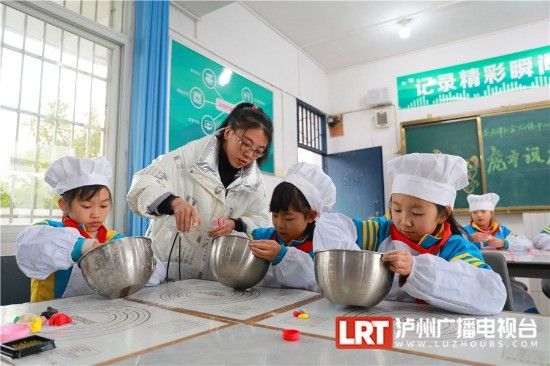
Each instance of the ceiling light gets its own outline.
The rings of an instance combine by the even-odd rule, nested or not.
[[[224,86],[228,84],[232,77],[233,71],[227,68],[224,68],[219,78],[218,79],[218,83],[220,86]]]
[[[405,39],[409,38],[411,33],[411,30],[408,24],[411,22],[411,19],[403,19],[398,22],[399,25],[400,23],[400,28],[398,32],[400,38]]]

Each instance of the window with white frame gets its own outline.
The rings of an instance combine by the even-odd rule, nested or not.
[[[55,0],[54,2],[72,11],[98,23],[108,27],[116,31],[121,32],[122,28],[123,9],[125,4],[124,1],[118,0]]]
[[[38,13],[29,14],[5,4],[0,4],[0,119],[1,123],[0,166],[0,225],[29,224],[48,218],[60,218],[61,213],[57,206],[57,197],[54,191],[44,180],[44,172],[53,160],[67,155],[92,158],[106,154],[108,133],[116,132],[116,114],[109,112],[117,108],[119,55],[120,49],[106,40],[102,40],[84,28],[76,30],[68,24],[64,26],[63,19],[52,22],[40,19]],[[87,0],[80,4],[81,13]],[[100,0],[95,6],[96,10],[100,7]]]
[[[311,163],[323,168],[323,157],[326,153],[326,115],[322,112],[302,101],[297,100],[297,109],[298,153],[298,162],[306,162]]]

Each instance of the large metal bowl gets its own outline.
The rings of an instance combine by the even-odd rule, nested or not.
[[[154,270],[155,262],[151,245],[151,239],[143,237],[126,237],[109,242],[88,252],[79,260],[78,264],[81,269],[85,279],[89,286],[97,293],[110,299],[124,297],[136,292],[143,288],[150,278]]]
[[[379,303],[387,295],[391,288],[394,275],[382,261],[382,253],[367,251],[337,250],[316,251],[314,264],[316,281],[321,293],[331,302],[336,304],[352,306],[371,307]]]
[[[210,254],[210,266],[213,274],[217,281],[228,287],[240,290],[251,288],[260,282],[266,274],[269,268],[270,262],[264,259],[258,258],[253,255],[249,247],[249,240],[243,237],[231,235],[217,237],[213,241],[213,245]]]

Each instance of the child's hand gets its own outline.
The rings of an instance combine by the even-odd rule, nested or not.
[[[493,248],[498,249],[500,249],[504,247],[504,240],[495,238],[496,237],[491,236],[490,239],[487,240],[488,245]]]
[[[176,226],[178,231],[183,232],[190,232],[192,228],[200,225],[200,218],[195,208],[191,204],[179,197],[172,201],[171,205],[176,219]]]
[[[471,237],[474,242],[488,242],[492,237],[489,235],[484,233],[478,232],[475,233],[471,235]]]
[[[85,239],[83,243],[81,253],[82,251],[82,255],[86,254],[89,251],[104,244],[105,243],[101,243],[96,239]]]
[[[413,258],[410,252],[406,250],[402,249],[396,249],[387,252],[383,254],[382,258],[383,262],[389,263],[389,268],[390,270],[403,276],[409,275],[412,269]]]
[[[252,240],[249,245],[252,252],[256,257],[272,261],[276,258],[279,253],[281,249],[281,245],[273,240]]]
[[[225,225],[220,227],[216,227],[215,229],[209,231],[208,234],[209,236],[214,237],[225,235],[226,235],[232,232],[235,228],[235,221],[231,219],[224,219]]]

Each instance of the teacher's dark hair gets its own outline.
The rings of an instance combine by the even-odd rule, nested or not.
[[[251,103],[244,102],[237,105],[225,119],[220,126],[219,129],[224,129],[229,126],[234,130],[241,129],[245,132],[249,129],[261,128],[267,140],[267,144],[264,155],[256,160],[260,166],[268,157],[270,147],[272,142],[273,130],[272,120],[264,113],[262,109]],[[221,133],[218,138],[223,139],[223,135]]]

